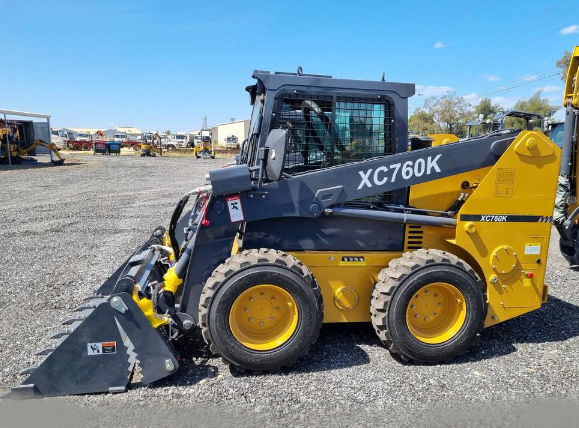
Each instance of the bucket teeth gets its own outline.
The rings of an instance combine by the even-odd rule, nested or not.
[[[69,335],[72,333],[73,329],[65,329],[55,333],[52,337],[51,335],[50,339],[58,339]]]
[[[74,312],[81,312],[87,310],[92,310],[102,303],[106,302],[107,299],[102,297],[97,297],[99,298],[92,298],[91,300],[75,309],[74,308]]]
[[[41,350],[37,351],[35,355],[39,356],[44,355],[48,355],[53,352],[56,348],[54,347],[47,347]]]
[[[62,325],[70,325],[76,322],[80,322],[84,320],[86,317],[82,315],[78,316],[75,316],[68,319],[62,322]]]
[[[90,304],[85,304],[78,307],[73,310],[75,312],[81,312],[88,309],[93,309],[97,306],[94,306]]]
[[[19,374],[22,375],[32,374],[38,367],[38,365],[32,365],[28,367],[19,371]]]
[[[104,296],[100,294],[94,293],[94,294],[87,296],[83,298],[83,301],[90,301],[94,299],[100,299],[104,297]]]

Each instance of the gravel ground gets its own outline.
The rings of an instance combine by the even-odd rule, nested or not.
[[[32,404],[0,403],[0,426],[11,426],[9,417],[29,418],[35,415],[48,415],[41,421],[46,425],[53,415],[61,426],[152,426],[171,421],[174,425],[229,426],[272,425],[427,426],[536,426],[548,415],[548,425],[556,427],[554,416],[565,423],[579,420],[579,307],[579,271],[569,268],[552,241],[546,280],[550,287],[550,301],[539,310],[484,331],[478,344],[467,354],[449,365],[417,366],[399,363],[381,346],[369,324],[324,326],[320,338],[308,356],[280,374],[259,376],[234,374],[217,358],[211,357],[201,340],[192,339],[191,350],[180,344],[185,359],[178,373],[151,386],[134,385],[126,394],[97,395],[38,400]],[[188,158],[101,157],[76,155],[59,168],[45,164],[0,169],[0,288],[0,391],[23,381],[16,371],[35,362],[34,351],[51,343],[47,339],[85,295],[105,280],[123,259],[141,243],[159,223],[166,225],[175,203],[183,192],[202,183],[205,172],[226,162],[222,159],[199,161]]]

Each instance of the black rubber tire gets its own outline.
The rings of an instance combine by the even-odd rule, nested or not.
[[[403,360],[418,363],[434,363],[447,362],[467,351],[468,347],[475,343],[483,327],[487,311],[486,296],[482,282],[473,269],[465,262],[454,255],[445,251],[421,249],[417,251],[405,253],[401,258],[392,260],[387,268],[381,271],[373,292],[371,303],[371,319],[376,333],[389,351]],[[427,344],[416,339],[409,330],[406,321],[406,310],[412,296],[421,288],[430,283],[440,281],[452,284],[463,294],[467,307],[465,323],[459,332],[449,340],[440,344]]]
[[[289,367],[306,354],[317,338],[323,321],[323,302],[321,292],[309,269],[293,256],[280,251],[267,249],[246,250],[229,258],[215,270],[205,285],[200,299],[199,316],[202,335],[213,353],[221,355],[224,361],[239,371],[250,371],[254,373],[275,372],[282,367]],[[296,302],[299,316],[297,328],[292,337],[285,343],[279,347],[269,351],[255,351],[244,346],[235,339],[229,327],[229,314],[231,306],[239,294],[251,287],[263,283],[276,285],[290,293]]]

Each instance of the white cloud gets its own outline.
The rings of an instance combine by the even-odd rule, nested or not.
[[[485,74],[481,76],[488,81],[500,81],[501,79],[500,77],[493,75],[487,75]]]
[[[472,100],[476,98],[478,98],[477,94],[473,92],[473,93],[463,96],[464,99],[468,101]]]
[[[543,93],[558,92],[562,92],[562,88],[561,86],[553,85],[547,85],[543,87],[539,87],[535,88],[535,91],[542,91]]]
[[[448,92],[454,90],[454,88],[447,86],[420,85],[416,85],[416,92],[424,96],[437,96],[444,95]]]
[[[435,43],[433,47],[437,49],[439,48],[443,48],[447,46],[441,41],[439,41]]]
[[[501,106],[505,109],[509,109],[513,107],[517,101],[521,98],[520,96],[516,96],[506,97],[498,96],[490,99],[493,104],[497,104]]]
[[[567,35],[577,33],[579,33],[579,25],[572,25],[563,28],[558,32],[562,35]]]

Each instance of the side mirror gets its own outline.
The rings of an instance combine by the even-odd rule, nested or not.
[[[266,176],[269,181],[278,181],[281,177],[283,171],[288,133],[287,129],[272,129],[269,134],[266,141],[265,146],[268,149],[267,154],[266,166],[265,170]]]

